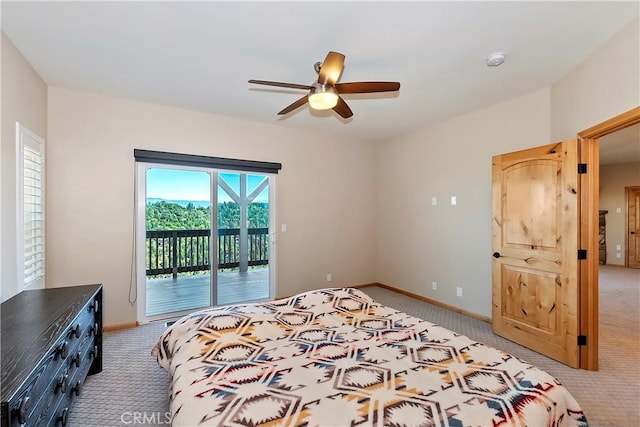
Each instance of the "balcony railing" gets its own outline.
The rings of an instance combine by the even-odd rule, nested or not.
[[[172,274],[175,279],[179,273],[210,270],[210,230],[159,230],[146,232],[146,252],[145,259],[147,276],[155,276],[165,274]],[[218,269],[227,269],[240,267],[240,229],[218,229]],[[248,266],[268,265],[269,259],[269,249],[268,228],[249,228],[247,232],[248,236]]]

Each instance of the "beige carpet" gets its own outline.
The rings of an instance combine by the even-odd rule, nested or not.
[[[544,369],[559,379],[582,405],[591,426],[640,427],[640,270],[602,265],[600,275],[600,370],[596,372],[575,370],[502,338],[493,335],[489,324],[430,305],[378,287],[362,289],[379,302],[446,327],[510,353]],[[70,416],[68,425],[81,427],[137,425],[143,426],[166,425],[164,417],[168,407],[166,374],[148,353],[165,326],[155,323],[132,329],[104,334],[104,369],[102,373],[88,378]]]

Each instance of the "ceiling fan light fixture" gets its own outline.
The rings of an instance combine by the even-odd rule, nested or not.
[[[310,107],[317,110],[328,110],[333,108],[337,105],[338,99],[338,95],[334,88],[331,86],[315,84],[311,90],[310,94],[308,95],[308,99]]]

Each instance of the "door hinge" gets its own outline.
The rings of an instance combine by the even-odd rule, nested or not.
[[[583,346],[587,345],[587,337],[584,335],[578,335],[577,340],[578,346]]]
[[[585,249],[578,249],[578,260],[586,260],[587,258],[587,250]]]
[[[586,174],[587,172],[587,164],[585,163],[578,163],[578,174]]]

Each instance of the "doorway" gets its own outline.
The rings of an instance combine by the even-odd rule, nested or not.
[[[625,266],[631,268],[640,268],[640,185],[630,186],[625,188],[626,200],[626,222],[625,233],[626,237],[625,260]],[[640,153],[640,144],[637,149]],[[639,168],[635,170],[640,170]]]
[[[589,253],[597,255],[589,257],[581,263],[580,274],[580,318],[581,330],[587,337],[587,344],[581,348],[580,368],[590,370],[598,370],[599,326],[599,287],[598,276],[599,264],[598,260],[599,246],[600,175],[600,155],[601,139],[606,136],[628,128],[640,123],[640,106],[626,112],[597,125],[578,133],[581,144],[580,162],[590,165],[593,170],[588,173],[581,175],[581,185],[582,189],[580,235],[581,247]]]
[[[143,322],[177,317],[204,308],[235,303],[271,300],[275,292],[275,241],[271,237],[275,222],[275,176],[268,173],[228,170],[213,168],[155,163],[137,162],[136,189],[137,209],[136,252],[138,308],[138,321]]]
[[[640,186],[640,123],[639,123],[600,137],[600,166],[599,209],[606,212],[605,216],[604,233],[606,240],[604,247],[606,256],[605,265],[626,266],[638,268],[637,238],[638,216],[636,210],[637,190]]]

